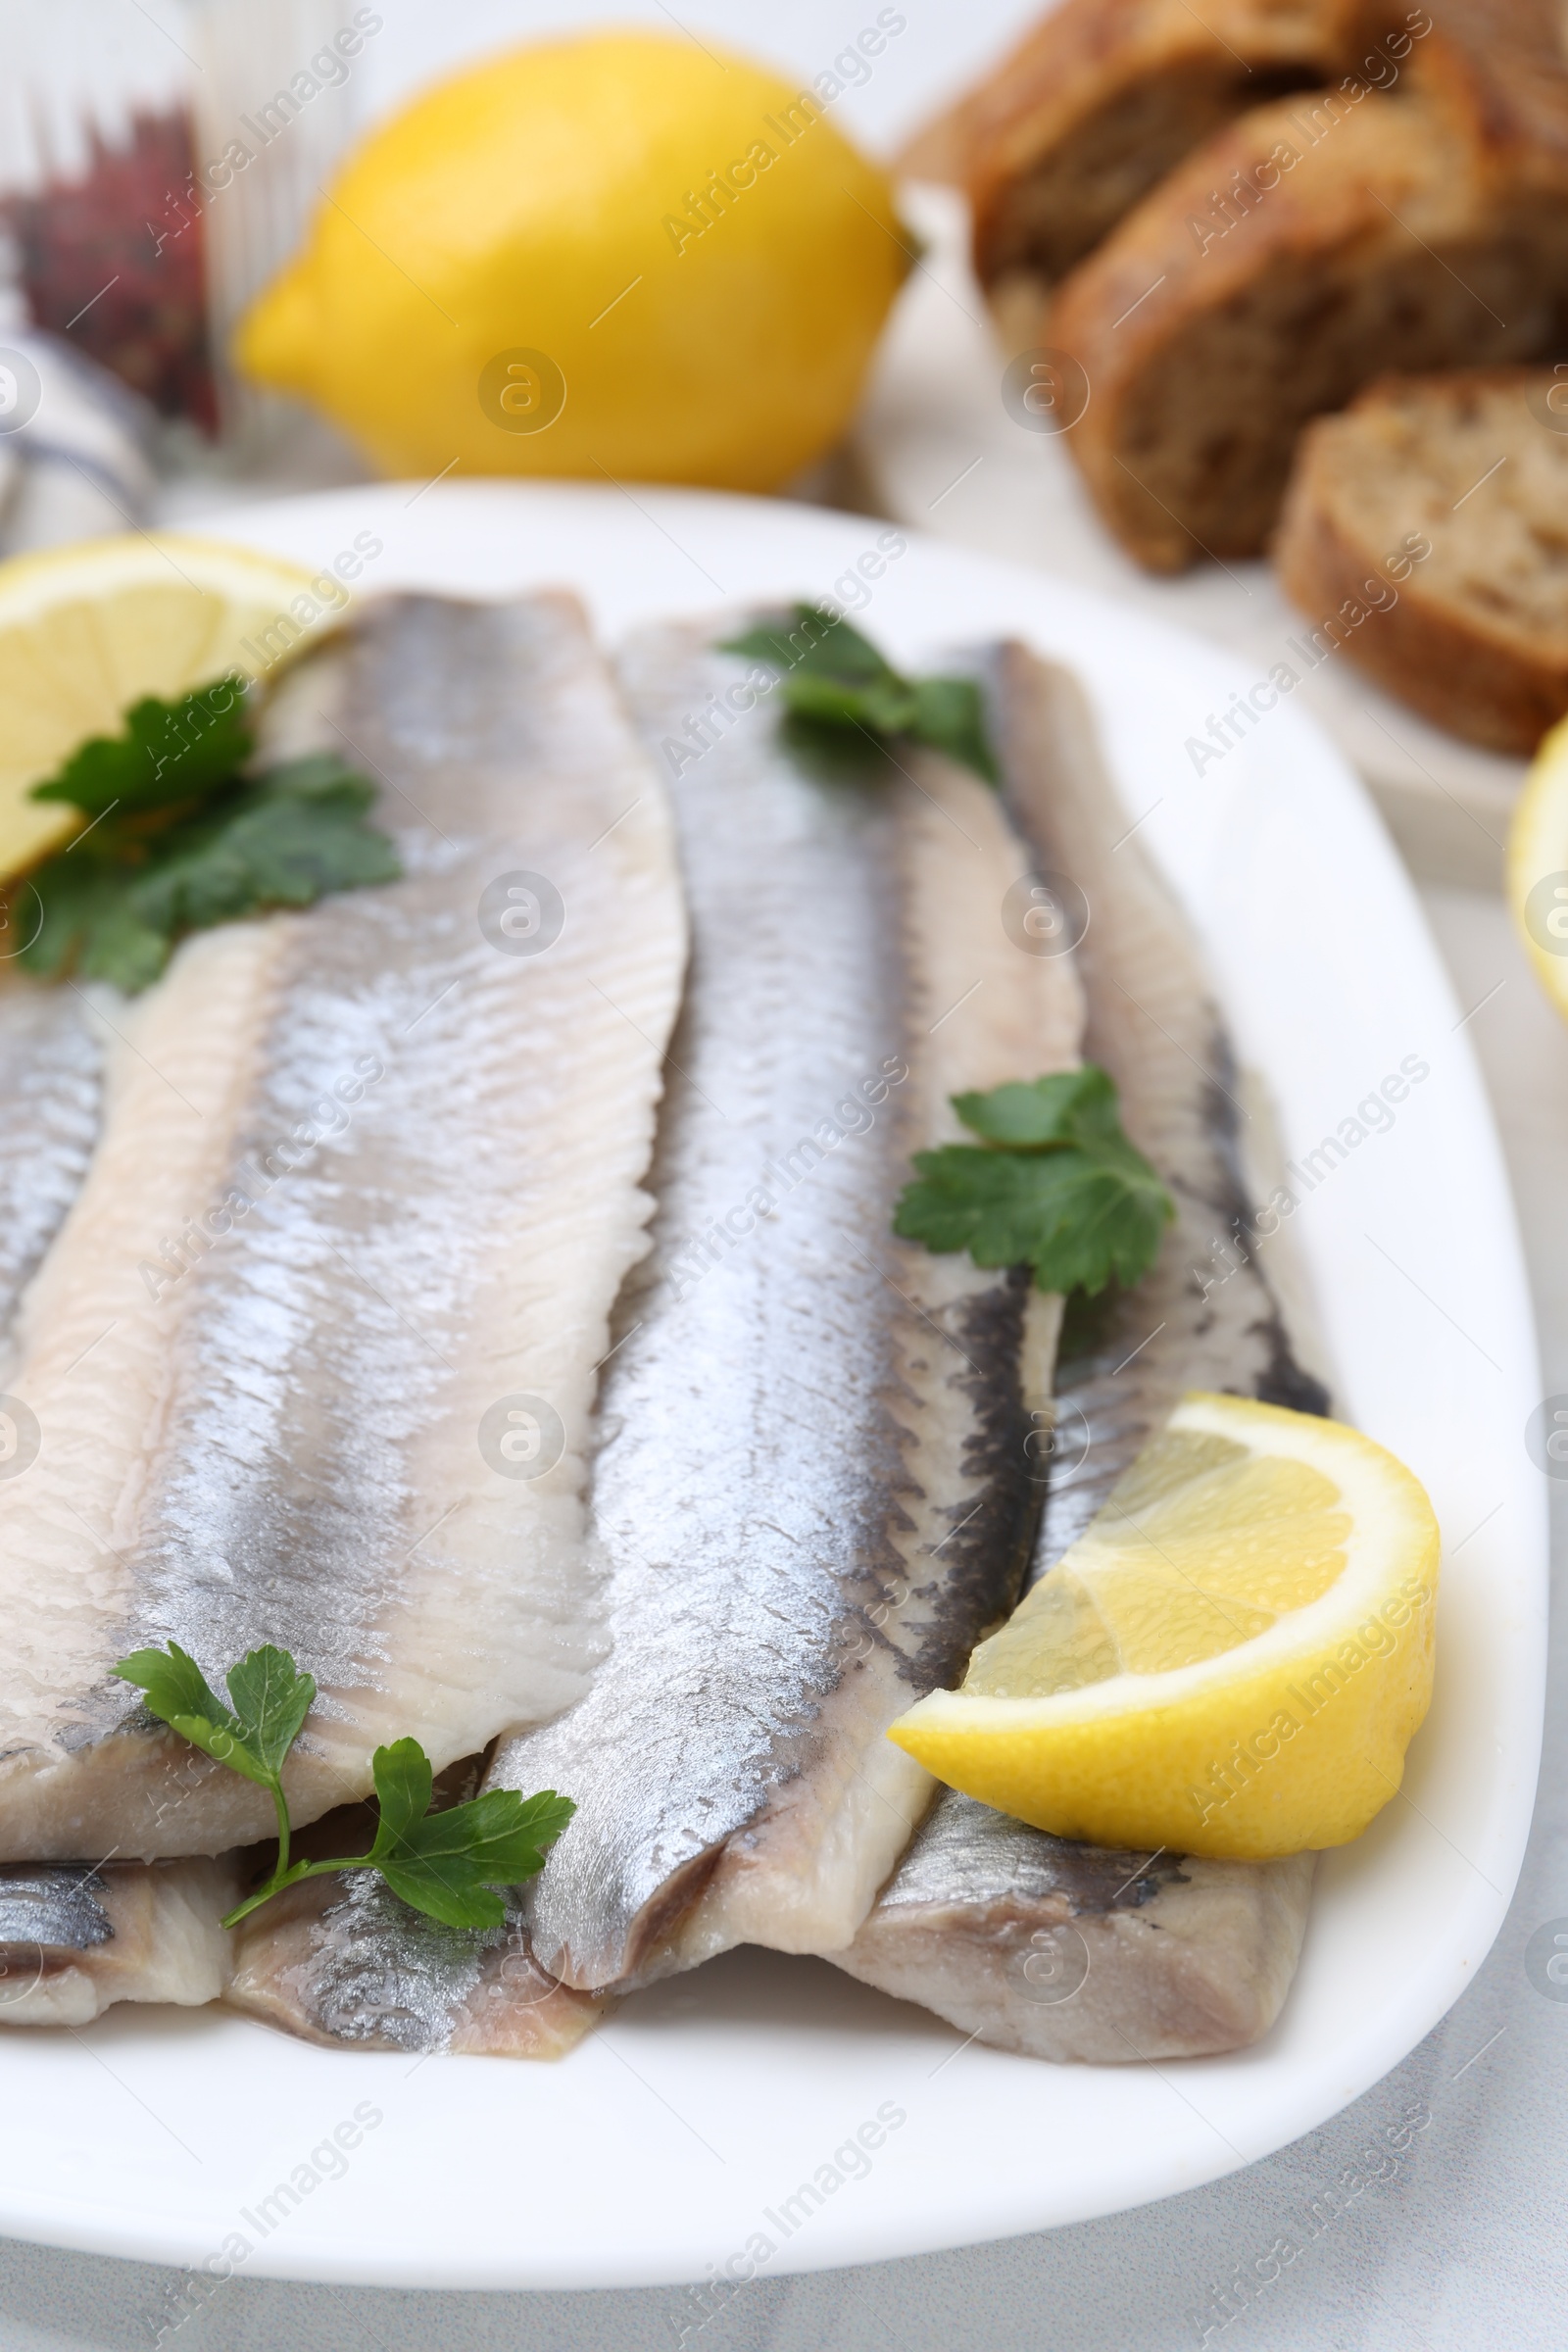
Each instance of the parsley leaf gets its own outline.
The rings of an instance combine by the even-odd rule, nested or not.
[[[1075,1148],[1039,1155],[955,1145],[914,1156],[919,1180],[907,1188],[899,1205],[894,1230],[942,1253],[966,1250],[978,1265],[990,1267],[1029,1263],[1042,1291],[1098,1293],[1112,1277],[1126,1288],[1152,1264],[1169,1212],[1165,1192],[1152,1172],[1121,1167]]]
[[[278,1773],[317,1696],[315,1679],[298,1671],[289,1652],[270,1644],[252,1651],[229,1671],[225,1679],[246,1745],[275,1777]]]
[[[133,993],[158,978],[181,936],[273,906],[308,906],[328,892],[395,880],[401,869],[393,843],[364,820],[376,787],[325,753],[281,764],[252,781],[229,775],[198,805],[163,811],[157,823],[115,811],[34,871],[27,884],[40,905],[30,919],[34,934],[18,957],[24,967],[47,979],[74,971]]]
[[[933,676],[915,681],[916,714],[907,731],[915,740],[928,744],[995,785],[1000,781],[1000,771],[985,730],[983,708],[978,682],[964,677]]]
[[[400,869],[391,841],[362,822],[376,788],[327,755],[281,766],[221,796],[209,810],[171,829],[161,840],[157,856],[130,889],[129,900],[140,919],[169,935],[214,925],[266,905],[307,906],[328,891],[395,879]]]
[[[409,1737],[376,1750],[371,1762],[380,1817],[370,1852],[351,1857],[290,1864],[290,1821],[281,1783],[282,1767],[316,1697],[316,1685],[285,1650],[269,1644],[252,1651],[226,1673],[231,1710],[209,1688],[196,1661],[172,1640],[166,1650],[142,1649],[122,1660],[112,1672],[142,1690],[149,1709],[203,1751],[271,1790],[278,1823],[277,1860],[265,1885],[229,1913],[222,1924],[229,1928],[282,1889],[308,1878],[349,1869],[377,1869],[404,1902],[453,1927],[479,1929],[502,1924],[506,1908],[495,1890],[536,1876],[576,1807],[550,1789],[525,1798],[515,1791],[494,1790],[440,1812],[431,1812],[434,1774],[419,1743]]]
[[[149,1648],[131,1654],[110,1670],[116,1676],[141,1688],[149,1710],[198,1748],[261,1785],[270,1786],[276,1770],[253,1742],[244,1721],[212,1692],[195,1659],[172,1641],[167,1652]]]
[[[211,1690],[195,1660],[172,1640],[167,1650],[142,1649],[116,1664],[111,1673],[142,1689],[147,1708],[196,1747],[270,1791],[278,1826],[279,1852],[274,1878],[280,1884],[289,1880],[289,1816],[281,1783],[281,1766],[317,1694],[313,1677],[299,1674],[289,1653],[270,1645],[257,1648],[230,1669],[225,1679],[233,1709],[225,1707]]]
[[[778,624],[763,622],[720,647],[761,661],[781,672],[781,693],[789,716],[814,727],[864,732],[881,741],[900,736],[941,751],[995,785],[1000,774],[985,732],[979,687],[971,678],[939,676],[910,681],[897,672],[871,643],[846,622],[800,603]]]
[[[1130,1287],[1152,1266],[1175,1205],[1154,1170],[1121,1131],[1115,1089],[1106,1072],[1092,1066],[952,1099],[959,1117],[985,1143],[948,1146],[913,1155],[916,1179],[905,1188],[895,1214],[894,1231],[940,1253],[966,1250],[981,1267],[1029,1264],[1041,1291],[1097,1295],[1111,1281]]]
[[[52,858],[33,872],[24,887],[38,904],[30,912],[24,906],[18,926],[34,925],[31,936],[18,954],[18,963],[40,978],[54,979],[76,969],[84,978],[109,980],[128,994],[136,993],[160,976],[172,949],[168,937],[143,921],[127,895],[122,872],[106,858],[78,853]]]
[[[490,1791],[440,1813],[429,1813],[432,1786],[430,1765],[416,1740],[405,1739],[377,1750],[371,1764],[381,1812],[377,1836],[367,1861],[379,1869],[395,1892],[411,1905],[455,1927],[480,1928],[501,1924],[506,1912],[493,1887],[515,1884],[536,1874],[574,1809],[570,1801],[546,1790],[526,1800],[514,1791]]]
[[[189,800],[233,777],[253,751],[253,731],[245,700],[245,680],[233,674],[171,703],[147,696],[126,710],[124,732],[117,737],[94,737],[80,747],[55,777],[33,788],[30,799],[71,804],[91,818],[118,808],[127,814]]]
[[[1111,1141],[1121,1138],[1116,1091],[1108,1075],[1095,1064],[1026,1082],[1008,1082],[986,1094],[966,1094],[951,1099],[960,1120],[985,1141],[1018,1150],[1072,1144],[1097,1135]]]
[[[800,669],[806,676],[820,680],[834,680],[847,687],[867,686],[897,677],[876,648],[847,623],[805,604],[798,604],[774,625],[765,621],[733,640],[725,641],[720,649],[751,656],[788,674]]]

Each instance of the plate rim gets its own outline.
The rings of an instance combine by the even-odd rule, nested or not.
[[[302,545],[337,512],[387,518],[418,513],[420,531],[464,535],[477,507],[482,532],[535,515],[623,517],[622,499],[662,534],[745,527],[793,562],[795,547],[848,545],[847,533],[895,530],[955,584],[988,575],[1026,607],[1069,597],[1085,622],[1215,676],[1246,665],[1223,648],[1103,594],[878,519],[711,492],[557,482],[459,481],[429,485],[379,482],[221,509],[168,529],[250,546]],[[1008,2210],[977,2227],[972,2211],[950,2230],[914,2219],[902,2229],[866,2217],[858,2231],[824,2233],[767,2274],[839,2267],[1036,2231],[1150,2203],[1239,2170],[1330,2119],[1396,2066],[1452,2005],[1499,1932],[1518,1879],[1535,1799],[1545,1693],[1544,1643],[1537,1643],[1538,1670],[1532,1679],[1527,1645],[1544,1618],[1548,1564],[1544,1493],[1524,1539],[1535,1563],[1519,1588],[1527,1603],[1514,1637],[1515,1690],[1530,1698],[1525,1720],[1512,1722],[1514,1783],[1496,1795],[1506,1838],[1488,1860],[1506,1882],[1474,1906],[1475,1941],[1462,1964],[1435,1959],[1402,2000],[1403,2024],[1369,2017],[1335,2049],[1334,2081],[1301,2082],[1259,2146],[1219,2154],[1162,2181],[1051,2216],[1028,2211],[1028,2189],[998,2201]],[[587,2265],[575,2254],[561,2267],[509,2254],[477,2269],[469,2251],[457,2278],[432,2246],[370,2244],[344,2236],[259,2247],[245,2265],[248,2275],[393,2286],[550,2289],[672,2284],[701,2271],[696,2246],[651,2268],[648,2253]],[[26,2193],[0,2180],[0,2231],[38,2242],[136,2260],[198,2262],[208,2250],[205,2230],[177,2220],[155,2227],[107,2203]],[[1382,886],[1425,939],[1442,1001],[1446,979],[1413,886],[1397,862],[1368,797],[1329,739],[1304,712],[1288,710],[1279,738],[1330,780],[1339,822],[1382,845]],[[1540,1391],[1533,1305],[1498,1136],[1467,1037],[1451,1040],[1456,1065],[1482,1105],[1486,1124],[1473,1142],[1503,1210],[1490,1244],[1511,1286],[1518,1363]],[[122,2007],[108,2014],[117,2034],[239,2024],[220,2013],[144,2012],[138,2019]],[[985,2059],[1040,2078],[1048,2063],[987,2051]],[[311,2052],[330,2067],[368,2068],[379,2062],[358,2054]],[[691,591],[666,609],[690,611],[710,601]],[[1273,2035],[1242,2058],[1267,2064]],[[448,2064],[507,2067],[508,2061],[461,2060]],[[0,2081],[13,2053],[0,2038]],[[591,581],[564,580],[595,601]]]

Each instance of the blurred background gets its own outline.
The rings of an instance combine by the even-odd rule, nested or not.
[[[805,0],[785,11],[719,0],[676,10],[646,0],[609,14],[590,0],[469,0],[461,11],[420,0],[355,9],[329,0],[0,0],[0,324],[40,385],[35,416],[13,430],[0,379],[0,555],[139,523],[189,527],[236,502],[362,480],[378,470],[423,482],[449,470],[541,470],[760,488],[863,509],[1103,589],[1228,644],[1250,679],[1267,671],[1303,616],[1268,564],[1250,555],[1160,577],[1097,511],[1071,431],[1043,431],[1004,370],[1049,334],[1040,305],[1012,315],[972,274],[964,198],[909,141],[996,69],[1047,10],[1024,0],[886,9]],[[746,60],[789,91],[829,88],[829,159],[812,143],[817,198],[834,198],[832,158],[861,151],[864,186],[762,227],[763,198],[739,198],[724,236],[732,278],[685,315],[668,309],[713,254],[693,259],[566,353],[571,404],[552,434],[507,445],[478,421],[471,381],[496,343],[478,342],[436,398],[422,373],[474,285],[404,265],[469,237],[500,166],[474,160],[467,210],[432,223],[434,197],[460,191],[473,100],[425,134],[397,122],[436,85],[522,44],[609,31],[654,33],[688,64],[669,116],[700,159],[723,133],[724,57]],[[1369,784],[1411,865],[1424,879],[1494,890],[1525,761],[1483,726],[1457,732],[1367,666],[1378,630],[1303,677],[1298,694]],[[488,281],[500,344],[523,334],[508,318],[543,308],[516,258],[525,245],[561,292],[593,254],[636,287],[655,210],[653,162],[620,168],[608,102],[587,167],[570,142],[584,76],[575,67],[516,149],[517,205],[506,296],[496,259]],[[1225,0],[1219,25],[1184,5],[1178,23],[1250,75],[1232,43],[1291,17],[1252,0]],[[669,371],[681,339],[730,362],[682,444]],[[795,425],[812,461],[768,470],[768,444]],[[826,315],[813,349],[802,267],[821,270]],[[758,415],[709,459],[706,437],[756,394]],[[647,429],[603,429],[616,384]],[[396,182],[412,166],[419,196],[404,220]],[[878,257],[904,282],[884,322],[891,288],[873,284]],[[472,447],[442,441],[446,416],[463,414]],[[897,204],[898,242],[879,220],[878,186]],[[1471,520],[1515,478],[1505,470],[1467,514]],[[1248,89],[1265,97],[1282,79],[1261,65]],[[1500,16],[1538,12],[1543,0],[1506,0]],[[1302,24],[1352,12],[1298,10]]]
[[[388,0],[343,76],[297,115],[275,152],[223,187],[224,202],[207,209],[179,199],[193,161],[220,153],[241,124],[355,14],[336,0],[2,0],[0,25],[9,70],[0,100],[0,200],[12,231],[0,277],[17,286],[39,326],[74,334],[82,350],[123,360],[162,412],[214,422],[224,347],[242,309],[297,243],[333,165],[357,137],[441,77],[516,43],[630,25],[733,49],[806,87],[859,26],[829,0],[802,0],[785,11],[728,0],[676,15],[654,0],[636,0],[611,13],[587,0],[521,6],[514,0],[467,0],[461,12],[429,0]],[[865,78],[835,102],[835,124],[874,155],[888,156],[1041,10],[1024,0],[993,0],[973,11],[916,10]],[[123,263],[120,285],[96,318],[78,308],[98,293],[91,273],[100,261]],[[211,302],[205,352],[200,308]]]

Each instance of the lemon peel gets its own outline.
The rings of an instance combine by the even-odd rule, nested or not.
[[[497,56],[426,92],[359,146],[318,209],[304,246],[242,320],[235,355],[248,375],[318,405],[392,473],[538,473],[692,482],[754,492],[774,489],[834,445],[852,413],[881,324],[910,260],[887,177],[844,140],[817,101],[742,59],[660,33],[614,32],[544,43]]]
[[[1506,890],[1512,917],[1539,980],[1560,1014],[1568,1019],[1568,722],[1565,718],[1544,735],[1529,770],[1510,824],[1506,858]]]

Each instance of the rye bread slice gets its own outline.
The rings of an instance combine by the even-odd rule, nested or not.
[[[1479,370],[1380,381],[1343,415],[1320,419],[1301,438],[1273,553],[1284,588],[1310,619],[1335,635],[1375,583],[1376,617],[1343,629],[1343,653],[1423,715],[1475,743],[1525,755],[1568,709],[1568,370]],[[1402,583],[1390,603],[1390,552],[1424,545],[1431,553],[1395,565]]]
[[[971,197],[975,270],[994,302],[1006,311],[1064,276],[1182,158],[1236,116],[1271,98],[1361,70],[1376,82],[1397,79],[1398,66],[1379,45],[1382,35],[1409,19],[1431,21],[1404,0],[1208,0],[1196,12],[1185,0],[1063,0],[978,86],[919,132],[898,159],[904,173],[959,183]]]
[[[1568,74],[1553,54],[1475,32],[1461,39],[1440,28],[1423,40],[1394,93],[1311,93],[1247,114],[1171,174],[1064,284],[1040,338],[1071,354],[1090,380],[1090,407],[1068,442],[1109,527],[1150,569],[1176,572],[1207,554],[1221,559],[1260,553],[1277,518],[1298,432],[1313,416],[1342,407],[1378,374],[1527,361],[1568,352]]]

